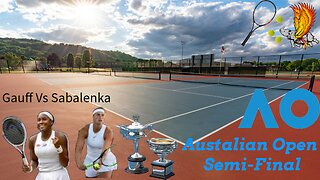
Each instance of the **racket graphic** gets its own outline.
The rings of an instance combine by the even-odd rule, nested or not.
[[[102,162],[101,160],[105,153],[107,153],[109,149],[113,147],[114,146],[116,145],[111,145],[102,152],[97,159],[96,159],[91,163],[84,166],[87,168],[91,167],[97,164],[99,164],[107,167],[111,167],[117,165],[117,163],[109,164],[104,164],[103,160]]]
[[[275,5],[272,1],[268,0],[261,0],[255,7],[253,13],[253,19],[252,26],[251,30],[241,45],[244,46],[247,42],[248,40],[251,36],[254,31],[261,27],[268,25],[274,18],[276,14],[277,10]],[[256,11],[260,8],[261,8],[269,9],[271,12],[271,14],[266,16],[269,16],[265,18],[261,18],[260,12]]]
[[[28,166],[28,162],[25,153],[25,145],[27,136],[26,129],[23,123],[18,118],[13,116],[9,116],[4,119],[2,125],[2,130],[3,136],[9,144],[13,146],[14,148],[18,150],[18,151],[22,156],[23,164],[27,166]],[[22,146],[22,149],[19,149],[19,146]]]

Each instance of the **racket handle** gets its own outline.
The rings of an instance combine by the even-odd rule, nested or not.
[[[26,167],[27,166],[29,165],[28,160],[24,157],[25,158],[22,158],[23,163]]]
[[[250,31],[246,38],[245,39],[242,43],[242,44],[240,45],[245,46],[245,44],[246,44],[248,40],[251,36],[253,32],[254,31]]]
[[[87,168],[91,167],[95,164],[92,163],[84,166]]]

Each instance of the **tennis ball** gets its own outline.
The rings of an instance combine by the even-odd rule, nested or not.
[[[269,36],[274,36],[275,33],[274,30],[269,30],[268,33]]]
[[[276,22],[281,23],[282,23],[283,19],[282,16],[277,16],[276,21]]]
[[[92,166],[96,169],[100,169],[100,164],[97,163]]]
[[[275,42],[278,43],[282,42],[282,37],[278,36],[275,38]]]

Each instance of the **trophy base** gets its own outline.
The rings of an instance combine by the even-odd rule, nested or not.
[[[176,175],[172,172],[173,168],[173,161],[168,160],[164,161],[166,162],[154,161],[151,163],[152,167],[152,175],[151,173],[150,177],[153,177],[161,179],[166,179],[171,178],[169,177]]]
[[[143,165],[143,161],[147,160],[146,159],[144,156],[137,158],[132,158],[130,155],[128,158],[128,167],[126,168],[125,169],[126,172],[132,174],[143,174],[148,172],[149,171],[148,168],[144,167]]]

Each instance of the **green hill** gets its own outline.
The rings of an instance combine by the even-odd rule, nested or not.
[[[135,61],[139,60],[139,59],[128,54],[118,51],[107,51],[99,50],[78,45],[59,43],[61,44],[49,44],[38,40],[30,39],[24,39],[4,38],[0,38],[0,55],[3,55],[7,53],[13,53],[19,57],[23,56],[29,58],[41,58],[46,59],[48,55],[53,53],[57,54],[61,58],[66,58],[69,53],[71,53],[75,56],[82,56],[84,49],[90,49],[91,51],[92,57],[94,61],[99,62],[105,62],[128,61]]]

